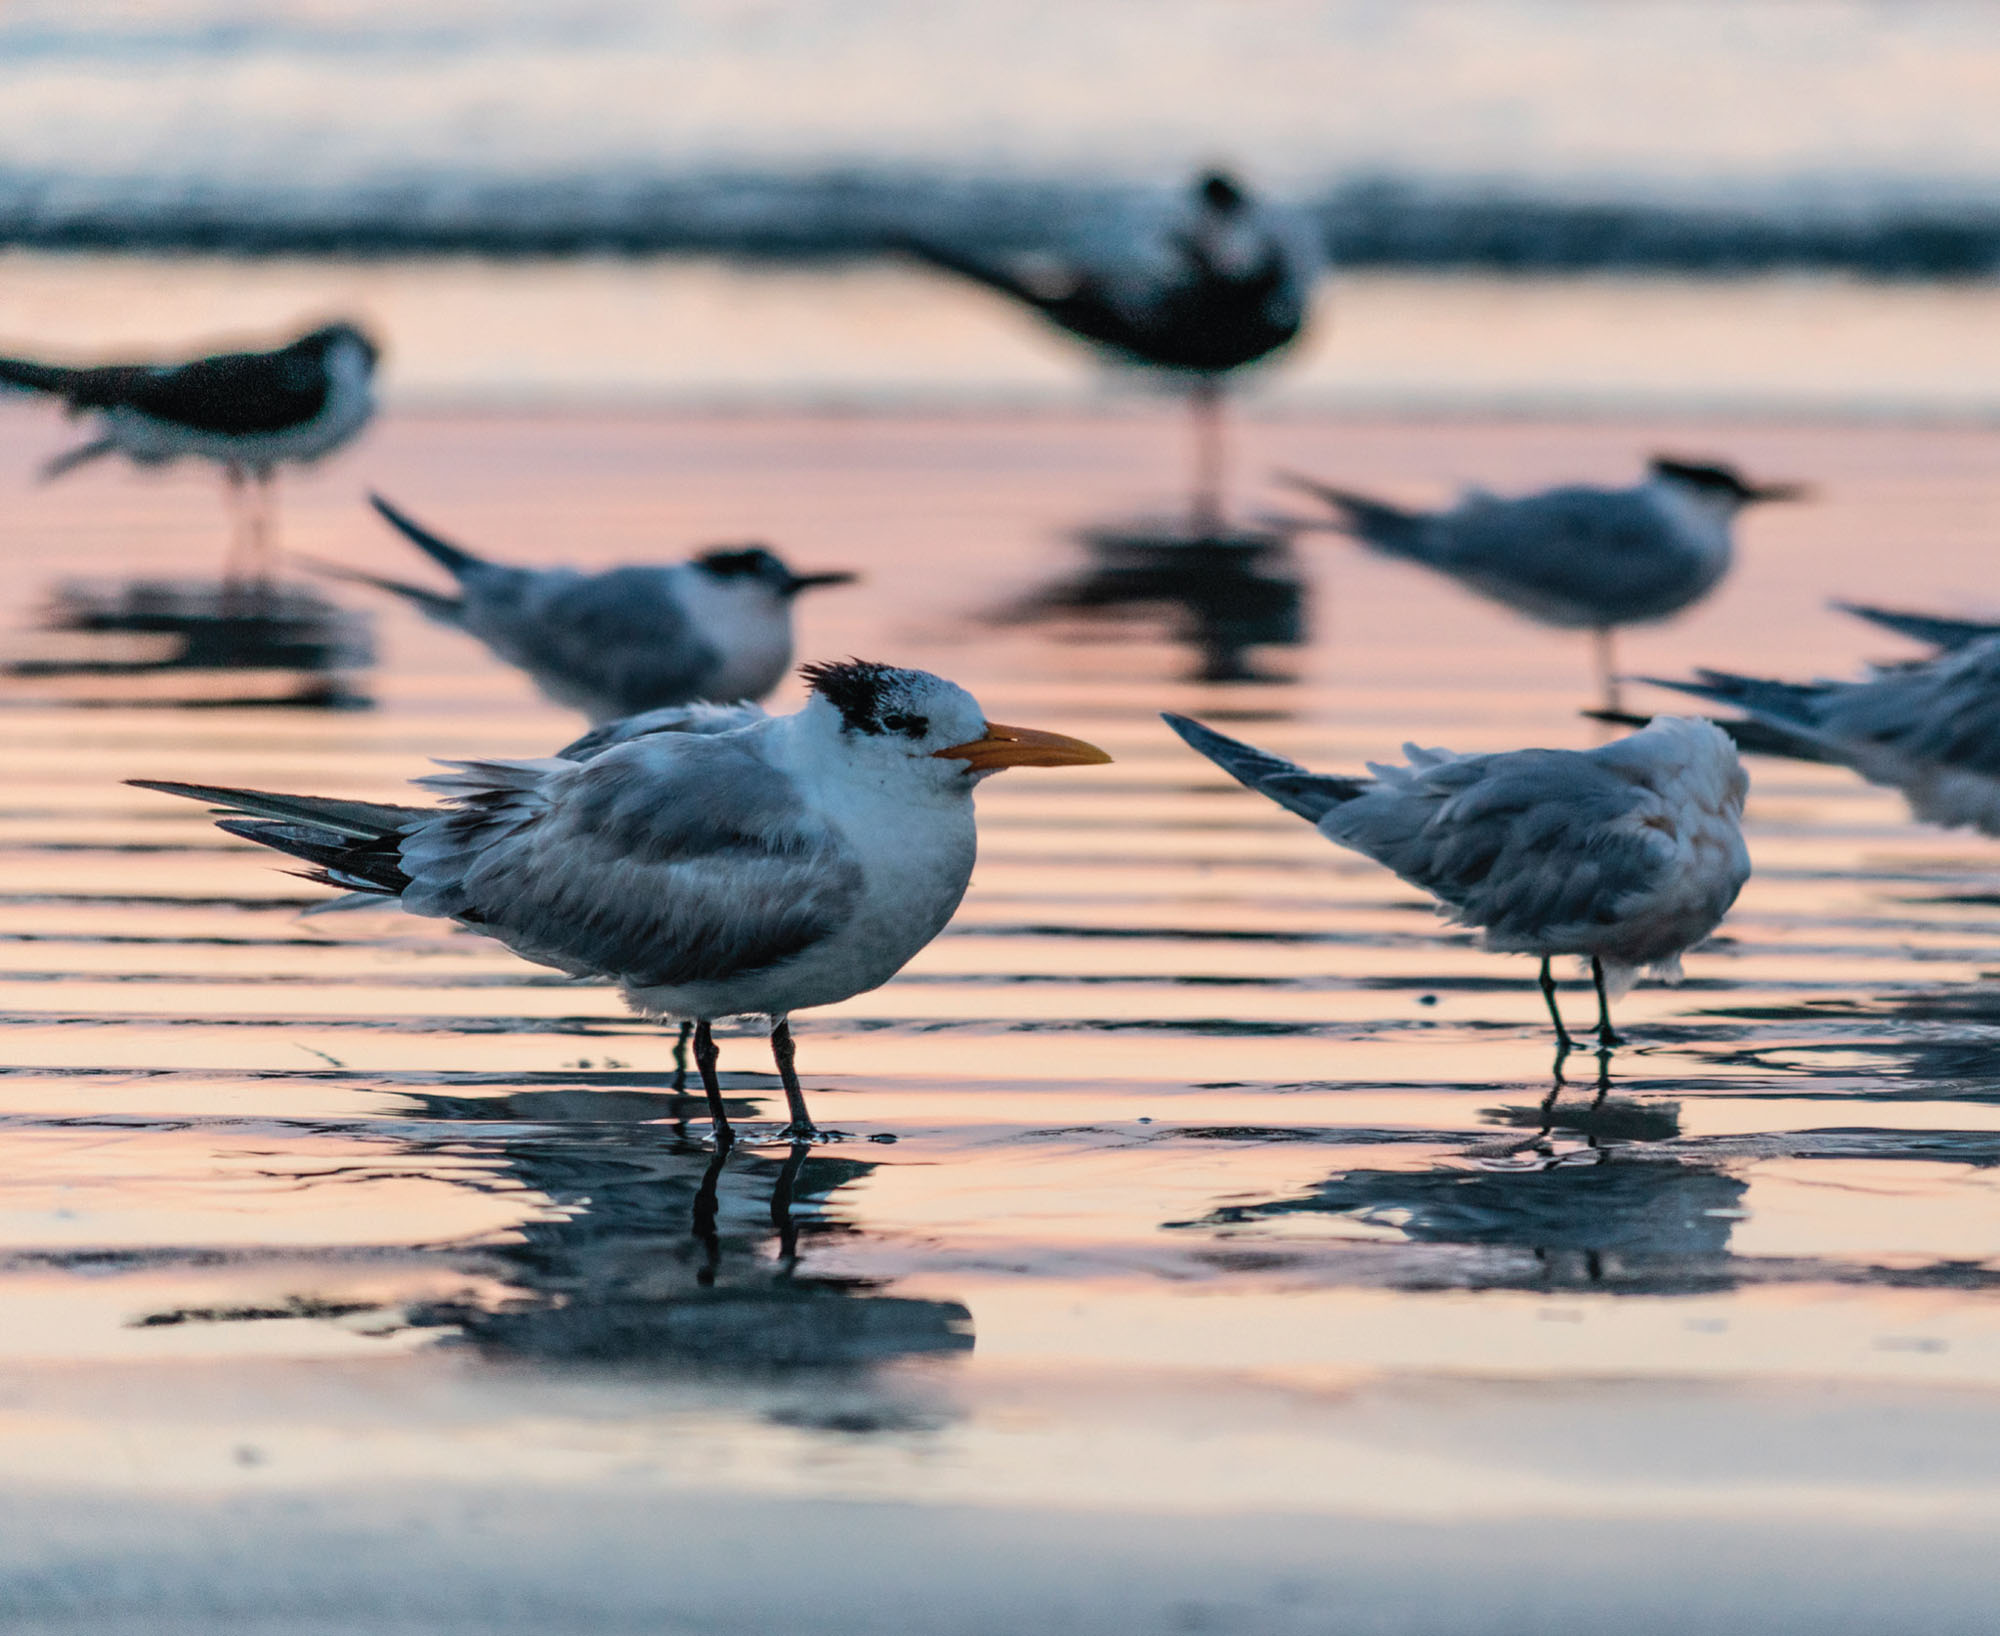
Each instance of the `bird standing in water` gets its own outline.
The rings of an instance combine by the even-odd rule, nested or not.
[[[1173,373],[1187,379],[1196,436],[1192,518],[1197,530],[1211,533],[1222,523],[1226,464],[1221,410],[1227,381],[1234,372],[1273,354],[1297,338],[1306,320],[1317,259],[1232,177],[1214,170],[1198,178],[1180,210],[1098,254],[1059,252],[1015,259],[905,235],[900,245],[924,260],[1017,300],[1060,328],[1128,362]]]
[[[1803,499],[1808,491],[1796,484],[1751,484],[1729,465],[1656,456],[1643,483],[1621,489],[1569,485],[1511,498],[1469,488],[1453,509],[1430,512],[1411,510],[1292,474],[1283,480],[1323,501],[1335,514],[1328,525],[1387,555],[1426,566],[1543,624],[1592,631],[1604,710],[1620,709],[1612,633],[1620,626],[1664,620],[1704,597],[1727,574],[1733,559],[1735,517],[1748,504]]]
[[[315,564],[324,572],[384,589],[412,603],[431,619],[475,637],[500,659],[526,672],[551,701],[583,712],[593,724],[606,724],[656,709],[702,701],[726,703],[762,698],[781,680],[793,661],[793,601],[804,590],[853,582],[850,572],[795,573],[769,549],[755,545],[712,549],[681,563],[627,566],[591,573],[569,568],[527,568],[489,561],[431,532],[378,495],[371,498],[376,510],[399,532],[452,574],[456,595],[329,564]]]
[[[926,672],[855,661],[804,667],[812,692],[802,710],[723,731],[645,732],[580,759],[463,762],[420,783],[446,797],[443,806],[415,807],[147,780],[135,783],[220,807],[222,829],[309,862],[323,883],[395,900],[412,913],[455,920],[543,966],[614,981],[641,1015],[694,1022],[694,1049],[718,1143],[734,1140],[720,1090],[712,1022],[732,1015],[764,1014],[790,1114],[786,1139],[809,1140],[816,1134],[794,1066],[790,1013],[850,998],[884,984],[945,927],[967,889],[977,848],[972,793],[983,778],[1009,767],[1108,763],[1105,752],[1072,737],[991,723],[965,690]]]
[[[72,415],[95,415],[96,436],[50,461],[42,474],[50,479],[106,454],[117,453],[144,467],[195,456],[221,467],[228,482],[233,531],[225,575],[233,584],[245,578],[268,585],[274,561],[273,480],[279,465],[314,463],[356,437],[374,413],[372,380],[379,353],[370,337],[350,322],[323,325],[272,351],[217,354],[178,364],[119,364],[80,368],[0,356],[0,383],[61,399]]]
[[[1537,748],[1477,756],[1405,745],[1406,765],[1369,765],[1369,777],[1319,775],[1179,715],[1163,718],[1189,745],[1246,786],[1312,823],[1326,838],[1374,859],[1436,899],[1454,922],[1481,929],[1487,949],[1539,956],[1541,988],[1563,1052],[1572,1044],[1557,1005],[1551,957],[1570,954],[1588,958],[1597,994],[1599,1045],[1618,1044],[1608,1005],[1645,968],[1677,980],[1680,956],[1717,927],[1751,873],[1740,825],[1748,781],[1732,743],[1715,725],[1699,719],[1659,718],[1643,731],[1586,752]]]

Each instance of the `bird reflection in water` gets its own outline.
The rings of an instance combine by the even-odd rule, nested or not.
[[[617,1113],[608,1121],[600,1092],[549,1092],[507,1098],[501,1117],[537,1121],[536,1134],[504,1138],[498,1156],[509,1181],[549,1201],[494,1252],[514,1293],[501,1301],[434,1303],[410,1315],[416,1324],[451,1327],[488,1358],[610,1365],[676,1372],[715,1368],[765,1378],[797,1371],[855,1372],[913,1355],[963,1352],[973,1345],[970,1313],[956,1302],[893,1296],[869,1279],[806,1275],[801,1246],[852,1231],[828,1205],[832,1194],[870,1174],[876,1164],[800,1143],[779,1155],[713,1150],[639,1118],[672,1117],[676,1098],[617,1092]],[[450,1104],[451,1117],[495,1117],[493,1103]],[[551,1115],[579,1121],[551,1131]]]
[[[1257,667],[1251,650],[1269,647],[1297,648],[1307,640],[1303,582],[1290,541],[1281,534],[1232,528],[1194,529],[1171,522],[1134,522],[1080,530],[1077,538],[1086,556],[1082,567],[1007,605],[994,617],[1001,624],[1040,624],[1075,618],[1095,624],[1165,618],[1172,638],[1193,650],[1192,679],[1209,682],[1286,680]]]
[[[1442,1271],[1434,1258],[1418,1258],[1394,1281],[1411,1288],[1444,1282],[1474,1288],[1596,1287],[1613,1293],[1688,1294],[1733,1286],[1740,1274],[1728,1244],[1749,1184],[1724,1170],[1647,1148],[1646,1143],[1678,1135],[1678,1108],[1613,1097],[1601,1052],[1596,1094],[1587,1105],[1564,1105],[1560,1056],[1554,1089],[1539,1105],[1489,1110],[1489,1119],[1537,1128],[1525,1139],[1476,1146],[1459,1162],[1420,1171],[1360,1168],[1343,1171],[1297,1195],[1226,1205],[1181,1226],[1224,1230],[1315,1217],[1344,1217],[1369,1227],[1394,1229],[1409,1244],[1497,1252]]]
[[[77,702],[172,706],[281,705],[355,709],[369,704],[362,675],[375,662],[372,620],[331,602],[309,587],[271,584],[243,587],[202,580],[65,580],[52,588],[38,629],[9,638],[4,675],[23,681],[51,681],[80,692]]]

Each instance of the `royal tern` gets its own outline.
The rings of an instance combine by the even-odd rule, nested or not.
[[[541,965],[616,982],[639,1014],[694,1022],[694,1048],[718,1142],[732,1140],[717,1077],[713,1021],[738,1014],[764,1014],[790,1113],[787,1137],[807,1140],[815,1133],[794,1067],[790,1013],[843,1000],[882,985],[946,926],[968,885],[975,855],[974,786],[1004,767],[1103,764],[1106,753],[1072,737],[990,723],[969,692],[926,672],[855,661],[804,667],[811,695],[802,709],[719,733],[646,732],[583,759],[457,762],[418,783],[446,797],[443,806],[414,807],[147,780],[133,782],[221,808],[220,828],[314,864],[317,881],[395,900],[415,914],[452,919]]]
[[[1223,508],[1222,391],[1228,375],[1281,349],[1296,338],[1305,323],[1318,259],[1289,225],[1258,203],[1240,181],[1217,170],[1199,177],[1176,210],[1150,218],[1118,243],[1014,259],[908,236],[902,246],[930,263],[1021,302],[1060,328],[1126,361],[1188,376],[1195,419],[1196,467],[1193,510],[1197,526],[1213,530],[1220,522]]]
[[[1739,824],[1748,780],[1729,738],[1704,719],[1659,718],[1643,731],[1589,751],[1535,749],[1475,756],[1405,745],[1406,765],[1369,765],[1369,777],[1320,775],[1171,713],[1163,718],[1186,742],[1240,782],[1310,822],[1328,839],[1371,857],[1435,898],[1455,923],[1481,929],[1487,949],[1540,956],[1540,985],[1562,1049],[1572,1043],[1557,1008],[1550,958],[1564,954],[1588,957],[1597,996],[1600,1045],[1615,1044],[1608,999],[1629,986],[1641,968],[1677,980],[1680,956],[1719,925],[1751,871]]]
[[[1717,723],[1747,750],[1845,765],[1873,784],[1901,791],[1916,818],[1945,827],[1970,827],[1990,836],[2000,836],[2000,636],[1990,636],[1923,661],[1882,669],[1866,680],[1793,684],[1704,669],[1692,681],[1644,678],[1647,682],[1741,709],[1744,721]]]
[[[16,358],[0,358],[0,383],[63,399],[71,415],[95,414],[97,436],[48,462],[42,475],[51,478],[114,451],[148,467],[192,456],[218,464],[227,476],[234,527],[226,571],[233,581],[247,569],[260,581],[269,578],[272,553],[271,483],[278,465],[316,462],[357,435],[373,414],[372,379],[379,352],[370,337],[350,322],[326,324],[272,351],[217,354],[178,364],[128,364],[70,367]],[[254,486],[246,506],[245,481]]]
[[[1807,491],[1797,484],[1752,484],[1727,465],[1654,457],[1647,480],[1623,490],[1571,485],[1511,498],[1470,487],[1450,511],[1415,511],[1288,473],[1283,480],[1323,500],[1335,513],[1331,526],[1384,553],[1431,568],[1546,625],[1593,630],[1604,709],[1619,708],[1612,633],[1620,626],[1666,619],[1706,595],[1726,573],[1733,557],[1733,519],[1748,504],[1803,498]]]
[[[486,560],[431,532],[377,494],[371,502],[388,523],[453,575],[456,595],[318,562],[320,570],[400,595],[437,622],[470,634],[502,660],[526,672],[549,700],[582,711],[595,724],[615,722],[657,708],[702,700],[728,702],[761,698],[780,682],[793,659],[792,601],[804,590],[853,582],[852,572],[794,573],[773,551],[754,545],[711,549],[681,563],[624,566],[590,574],[570,568],[529,569]]]

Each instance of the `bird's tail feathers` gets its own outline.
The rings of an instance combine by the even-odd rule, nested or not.
[[[1707,718],[1730,738],[1740,752],[1804,761],[1830,763],[1838,760],[1812,738],[1757,716],[1731,719]],[[1652,725],[1653,717],[1623,711],[1587,710],[1581,713],[1587,718],[1610,725],[1641,729]]]
[[[2000,634],[2000,622],[1967,620],[1837,601],[1834,606],[1844,612],[1914,640],[1947,650]]]
[[[407,539],[429,555],[455,577],[462,580],[466,574],[486,566],[485,560],[425,528],[377,493],[370,493],[370,502],[379,514]]]
[[[347,582],[361,584],[399,596],[411,602],[428,616],[447,624],[458,625],[464,612],[463,600],[427,588],[377,575],[339,563],[302,554],[294,554],[296,560],[322,576]]]
[[[1649,684],[1749,710],[1756,714],[1803,727],[1816,726],[1813,707],[1822,696],[1825,689],[1811,684],[1797,684],[1706,669],[1697,669],[1697,680],[1673,680],[1649,677],[1637,678]]]
[[[1335,487],[1294,472],[1278,472],[1278,481],[1317,498],[1334,512],[1332,526],[1370,545],[1396,555],[1421,558],[1426,556],[1429,516],[1372,497]]]
[[[43,465],[38,474],[39,480],[45,482],[51,481],[78,467],[114,451],[118,445],[113,438],[106,436],[88,441],[56,455]]]
[[[433,815],[429,808],[164,781],[136,779],[126,783],[201,802],[235,817],[298,822],[353,839],[378,840],[397,835]]]
[[[1314,774],[1290,761],[1224,735],[1192,719],[1165,712],[1162,718],[1187,744],[1247,787],[1312,823],[1332,808],[1359,795],[1368,786],[1365,780]]]

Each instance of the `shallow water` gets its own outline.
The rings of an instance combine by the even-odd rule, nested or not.
[[[412,568],[357,500],[364,483],[493,552],[603,560],[766,535],[806,566],[860,567],[869,583],[806,604],[802,652],[914,662],[964,681],[996,715],[1101,741],[1115,766],[1011,773],[982,789],[982,863],[953,928],[889,987],[798,1021],[814,1110],[846,1138],[802,1156],[753,1143],[713,1172],[694,1100],[671,1092],[671,1040],[616,1002],[434,923],[383,915],[299,918],[316,894],[182,804],[117,784],[142,775],[394,797],[432,754],[543,754],[576,726],[466,642],[384,609],[369,712],[121,708],[101,679],[11,683],[0,726],[0,1482],[0,1606],[19,1629],[1288,1630],[1971,1630],[1985,1627],[2000,1417],[2000,1001],[1987,976],[2000,921],[1992,843],[1916,828],[1894,798],[1822,767],[1753,766],[1751,885],[1682,988],[1637,990],[1605,1085],[1580,1051],[1544,1131],[1551,1049],[1529,963],[1483,955],[1398,883],[1193,760],[1154,712],[1201,715],[1319,767],[1353,766],[1408,739],[1463,748],[1590,742],[1584,647],[1331,543],[1258,567],[1311,640],[1247,655],[1262,681],[1205,682],[1182,616],[1130,606],[1023,621],[1022,606],[1089,567],[1073,534],[1171,501],[1180,427],[1142,411],[1111,417],[391,415],[358,452],[287,490],[292,547],[387,572]],[[1245,470],[1300,465],[1420,499],[1465,476],[1503,487],[1625,471],[1652,446],[1732,451],[1757,473],[1819,483],[1820,503],[1750,518],[1739,571],[1706,608],[1627,644],[1634,672],[1716,663],[1833,673],[1900,649],[1822,607],[1828,595],[1987,607],[2000,434],[1912,427],[1290,419],[1241,429]],[[198,570],[222,545],[209,485],[102,471],[12,500],[0,590],[22,619],[56,576]],[[754,1131],[783,1108],[760,1041],[724,1040],[725,1085]],[[63,434],[30,408],[0,412],[0,471],[26,472]]]

